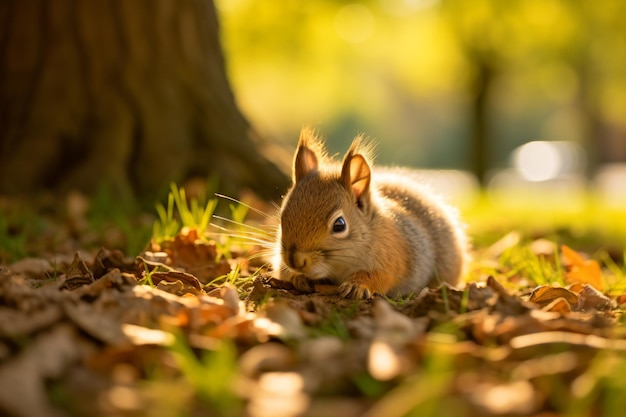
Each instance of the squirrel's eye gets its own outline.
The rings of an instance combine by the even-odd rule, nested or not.
[[[332,226],[332,232],[335,233],[340,233],[344,232],[347,228],[347,224],[344,218],[342,217],[338,217],[334,222]]]

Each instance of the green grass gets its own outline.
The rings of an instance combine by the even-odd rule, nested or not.
[[[118,230],[122,240],[115,249],[120,249],[130,256],[134,256],[140,253],[145,248],[149,241],[151,230],[151,224],[142,221],[142,209],[139,202],[134,196],[122,193],[121,195],[106,185],[102,185],[89,200],[89,205],[85,217],[87,224],[87,232],[94,232],[99,236],[98,240],[107,241],[106,236],[113,230]]]
[[[406,296],[390,297],[389,297],[385,295],[381,295],[386,301],[395,306],[396,306],[400,307],[405,305],[415,297],[415,293],[412,293]]]
[[[171,183],[166,206],[158,202],[155,207],[158,216],[152,227],[152,241],[156,243],[173,240],[184,228],[196,231],[198,238],[212,241],[215,245],[217,250],[217,261],[224,259],[231,259],[232,251],[236,250],[240,253],[242,249],[251,245],[266,245],[269,240],[269,234],[263,229],[248,224],[244,221],[248,212],[252,207],[233,198],[217,194],[215,195],[229,201],[230,218],[221,216],[215,214],[219,202],[218,198],[206,199],[206,192],[196,197],[188,198],[184,188],[179,188],[175,183]],[[213,227],[216,231],[209,231],[209,226]]]
[[[538,285],[564,285],[564,272],[559,261],[558,249],[555,248],[554,256],[546,257],[533,253],[528,243],[521,243],[506,250],[500,257],[498,261],[501,267],[505,271],[504,275],[508,278],[515,276],[525,278],[530,280]]]
[[[14,225],[8,215],[0,215],[0,264],[8,263],[27,256],[26,242],[29,235],[25,230],[26,224]],[[14,230],[21,230],[18,234]]]
[[[205,288],[210,288],[226,284],[230,284],[236,287],[240,299],[245,299],[249,294],[252,288],[252,284],[261,271],[254,271],[250,276],[243,276],[241,273],[241,266],[238,262],[234,269],[227,274],[213,279],[212,281],[205,285]]]
[[[199,237],[204,237],[207,231],[212,216],[217,206],[218,199],[207,199],[203,196],[187,199],[185,188],[179,188],[175,183],[171,183],[166,207],[159,202],[156,206],[158,218],[153,227],[152,239],[156,242],[160,242],[173,239],[180,231],[184,227],[197,230]]]
[[[350,340],[351,336],[346,323],[347,320],[355,315],[359,308],[360,303],[358,301],[354,301],[348,308],[342,309],[333,307],[328,317],[326,317],[319,325],[309,327],[309,332],[312,337],[333,336],[345,341]]]
[[[587,194],[582,200],[575,203],[551,200],[549,196],[523,195],[512,190],[508,193],[495,196],[483,194],[474,202],[462,205],[461,218],[468,226],[468,232],[475,247],[483,248],[488,246],[511,231],[519,231],[522,235],[532,238],[543,237],[591,253],[609,246],[623,247],[626,240],[626,207],[609,207],[592,193]]]
[[[468,232],[475,250],[475,257],[466,281],[482,280],[490,274],[496,277],[512,290],[521,279],[539,285],[565,285],[564,276],[566,272],[561,261],[561,246],[566,245],[600,263],[607,289],[611,293],[626,293],[626,270],[624,266],[626,251],[626,208],[607,207],[593,192],[574,203],[566,201],[555,201],[549,197],[541,196],[518,195],[513,192],[490,197],[484,194],[474,203],[463,206],[462,219],[468,226]],[[533,253],[532,242],[541,237],[554,245],[550,255]],[[490,258],[490,247],[506,236],[514,241],[494,258]]]
[[[235,416],[239,414],[243,406],[242,400],[234,393],[234,386],[238,368],[236,346],[228,340],[214,340],[214,346],[197,354],[193,351],[183,337],[179,336],[175,339],[175,343],[169,348],[185,380],[190,386],[198,399],[204,403],[215,415],[226,416]]]
[[[562,402],[561,392],[551,398],[558,408],[563,410],[566,417],[583,417],[591,415],[596,415],[604,417],[618,417],[622,416],[626,407],[626,397],[624,393],[626,389],[626,380],[623,376],[626,371],[626,358],[621,352],[601,351],[596,354],[587,370],[572,381],[567,398],[570,401]]]

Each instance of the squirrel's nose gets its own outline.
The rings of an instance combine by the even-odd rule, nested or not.
[[[308,265],[310,261],[307,255],[297,250],[296,246],[292,246],[289,250],[289,263],[292,268],[300,270],[304,269]]]

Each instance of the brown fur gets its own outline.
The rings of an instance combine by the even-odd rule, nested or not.
[[[283,201],[276,257],[274,263],[281,279],[291,280],[298,289],[311,291],[310,280],[329,279],[338,284],[341,295],[352,298],[369,298],[375,293],[394,295],[405,295],[418,292],[438,280],[456,284],[463,272],[467,258],[466,238],[453,210],[443,204],[424,187],[410,178],[412,174],[410,170],[372,169],[372,147],[360,136],[355,139],[341,163],[329,159],[321,142],[311,129],[304,129],[301,134],[293,165],[293,185]],[[347,224],[347,231],[333,232],[333,224],[341,215]]]

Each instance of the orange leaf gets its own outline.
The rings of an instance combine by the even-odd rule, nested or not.
[[[544,307],[559,299],[560,299],[566,302],[571,306],[576,306],[578,303],[578,296],[569,290],[564,288],[545,286],[541,286],[534,289],[529,298],[529,302],[535,303],[541,307]]]
[[[578,282],[582,283],[586,283],[593,286],[598,290],[602,291],[603,287],[603,283],[601,269],[599,263],[596,261],[583,258],[580,254],[566,245],[561,245],[561,251],[564,265],[567,271],[565,275],[565,281],[570,284]]]
[[[626,294],[621,294],[616,297],[616,301],[618,305],[625,304],[626,302]]]
[[[570,313],[572,310],[572,305],[565,298],[559,297],[553,301],[549,304],[543,307],[543,310],[551,312],[557,312],[563,314]]]

